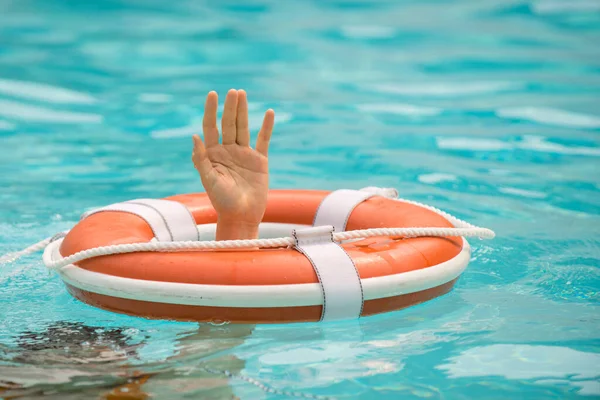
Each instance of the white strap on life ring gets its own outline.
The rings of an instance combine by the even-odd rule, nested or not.
[[[199,235],[194,218],[186,206],[178,202],[168,200],[148,199],[139,199],[126,202],[114,204],[94,210],[88,212],[83,215],[81,219],[87,218],[91,215],[101,212],[111,211],[116,212],[123,212],[133,214],[145,220],[152,230],[156,239],[160,242],[165,242],[199,240]]]
[[[184,204],[174,201],[158,199],[139,199],[128,201],[128,203],[139,204],[152,208],[158,212],[162,216],[172,235],[172,241],[181,241],[200,240],[196,223],[192,214]]]
[[[364,300],[362,286],[359,274],[351,258],[342,247],[333,241],[333,226],[320,226],[305,229],[293,230],[293,236],[296,241],[295,248],[309,259],[318,277],[322,289],[323,301],[323,309],[320,321],[330,321],[359,318],[362,312]]]
[[[333,226],[336,232],[344,232],[348,221],[352,212],[357,205],[370,198],[377,195],[376,193],[345,189],[341,189],[332,192],[323,199],[317,211],[313,222],[313,226]]]

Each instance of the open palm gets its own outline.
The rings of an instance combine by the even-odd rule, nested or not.
[[[219,132],[217,124],[218,95],[212,91],[207,96],[203,121],[204,143],[198,135],[194,135],[194,148],[192,159],[201,177],[202,182],[220,220],[236,221],[236,223],[257,224],[262,220],[266,207],[269,181],[268,176],[268,149],[274,122],[274,110],[268,110],[265,115],[262,127],[258,135],[255,150],[250,147],[250,134],[248,124],[248,105],[246,93],[242,90],[237,91],[232,89],[227,93],[222,119],[222,143],[219,143]]]

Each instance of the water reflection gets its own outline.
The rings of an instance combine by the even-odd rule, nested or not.
[[[451,378],[501,376],[510,379],[532,380],[538,384],[563,384],[578,388],[577,392],[582,395],[595,396],[600,395],[600,354],[575,350],[567,347],[536,345],[495,344],[487,346],[474,347],[462,352],[458,355],[449,358],[445,364],[439,365],[438,369],[446,371]]]
[[[106,399],[144,399],[150,396],[162,397],[174,393],[198,394],[202,398],[232,398],[234,394],[226,376],[208,372],[206,368],[238,374],[244,366],[244,362],[227,351],[242,343],[245,337],[252,333],[253,327],[244,325],[222,326],[201,325],[195,330],[179,335],[172,352],[161,360],[150,362],[145,361],[143,353],[148,337],[134,338],[136,330],[129,328],[107,328],[75,322],[62,321],[34,331],[25,331],[15,338],[15,346],[3,348],[0,364],[0,394],[8,398],[25,399],[43,395],[47,398],[67,398],[81,396],[99,396]]]

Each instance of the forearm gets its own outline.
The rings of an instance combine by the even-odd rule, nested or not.
[[[224,218],[218,218],[216,232],[216,240],[235,240],[258,239],[258,223],[247,223]]]

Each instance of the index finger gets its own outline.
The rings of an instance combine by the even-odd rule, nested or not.
[[[219,133],[217,125],[217,119],[218,97],[217,93],[214,90],[208,93],[206,100],[203,119],[203,128],[204,140],[206,147],[211,147],[219,144]]]

